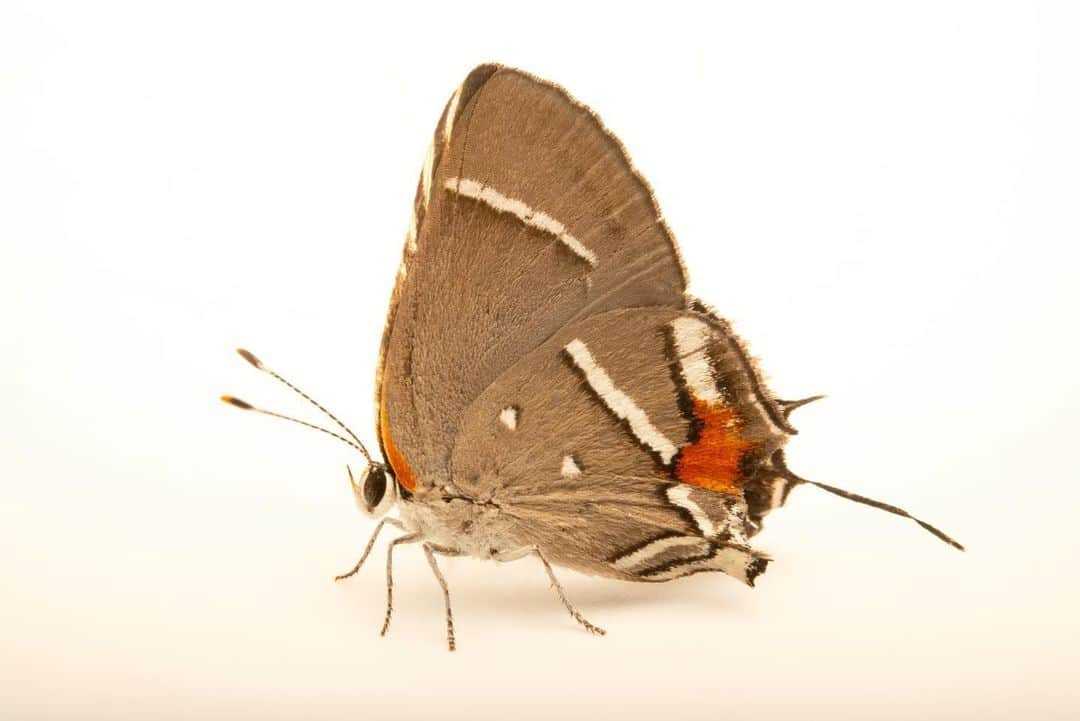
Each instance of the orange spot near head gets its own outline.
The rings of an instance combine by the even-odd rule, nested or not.
[[[676,465],[675,474],[680,481],[715,491],[736,494],[741,490],[738,482],[741,475],[740,464],[743,454],[754,444],[742,438],[739,419],[734,410],[719,402],[713,404],[694,398],[693,403],[693,413],[702,424],[696,442],[681,449]]]
[[[416,485],[416,480],[406,460],[394,443],[390,432],[385,402],[380,406],[380,432],[382,441],[388,461],[399,484],[410,491],[415,491]]]

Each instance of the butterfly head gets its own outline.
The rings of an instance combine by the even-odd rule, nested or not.
[[[356,478],[347,465],[348,475],[357,506],[366,515],[377,518],[385,515],[398,500],[397,482],[389,467],[374,460],[355,433],[326,408],[267,366],[251,352],[241,348],[236,351],[250,365],[274,378],[302,397],[331,419],[347,436],[321,426],[283,414],[263,409],[229,395],[220,396],[223,401],[237,408],[289,421],[331,436],[361,453],[368,463]]]
[[[394,505],[397,500],[397,485],[393,477],[384,465],[372,462],[367,465],[356,477],[347,466],[348,474],[357,507],[367,516],[377,518],[384,516]]]

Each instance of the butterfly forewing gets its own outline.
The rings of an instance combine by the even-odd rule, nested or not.
[[[592,113],[555,86],[512,69],[484,66],[473,72],[447,105],[423,171],[416,203],[417,219],[409,240],[384,342],[379,384],[380,439],[400,478],[419,489],[451,481],[450,454],[463,412],[503,371],[572,322],[614,308],[634,306],[683,307],[685,280],[675,246],[660,217],[648,186],[634,170],[618,142]],[[408,463],[405,474],[396,465]]]

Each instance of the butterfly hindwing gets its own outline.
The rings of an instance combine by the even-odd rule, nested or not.
[[[576,320],[615,308],[634,306],[683,307],[685,280],[677,252],[645,182],[632,168],[620,144],[590,111],[569,97],[561,88],[516,70],[484,65],[473,72],[447,105],[425,164],[415,204],[415,213],[383,343],[378,388],[380,441],[401,483],[408,491],[450,481],[450,449],[462,414],[472,401],[509,366]]]
[[[518,544],[540,546],[552,561],[588,572],[638,580],[663,580],[706,570],[721,570],[749,582],[764,566],[764,559],[745,545],[756,529],[746,504],[745,488],[771,472],[769,461],[787,436],[770,417],[767,399],[757,394],[757,379],[725,325],[711,317],[688,309],[632,308],[601,313],[567,327],[503,372],[465,411],[453,453],[454,490],[488,504],[512,520],[509,532]]]

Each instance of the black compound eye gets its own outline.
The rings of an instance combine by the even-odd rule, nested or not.
[[[386,474],[383,468],[376,465],[368,474],[363,487],[363,495],[364,501],[369,509],[375,509],[381,501],[385,495],[387,482]]]

